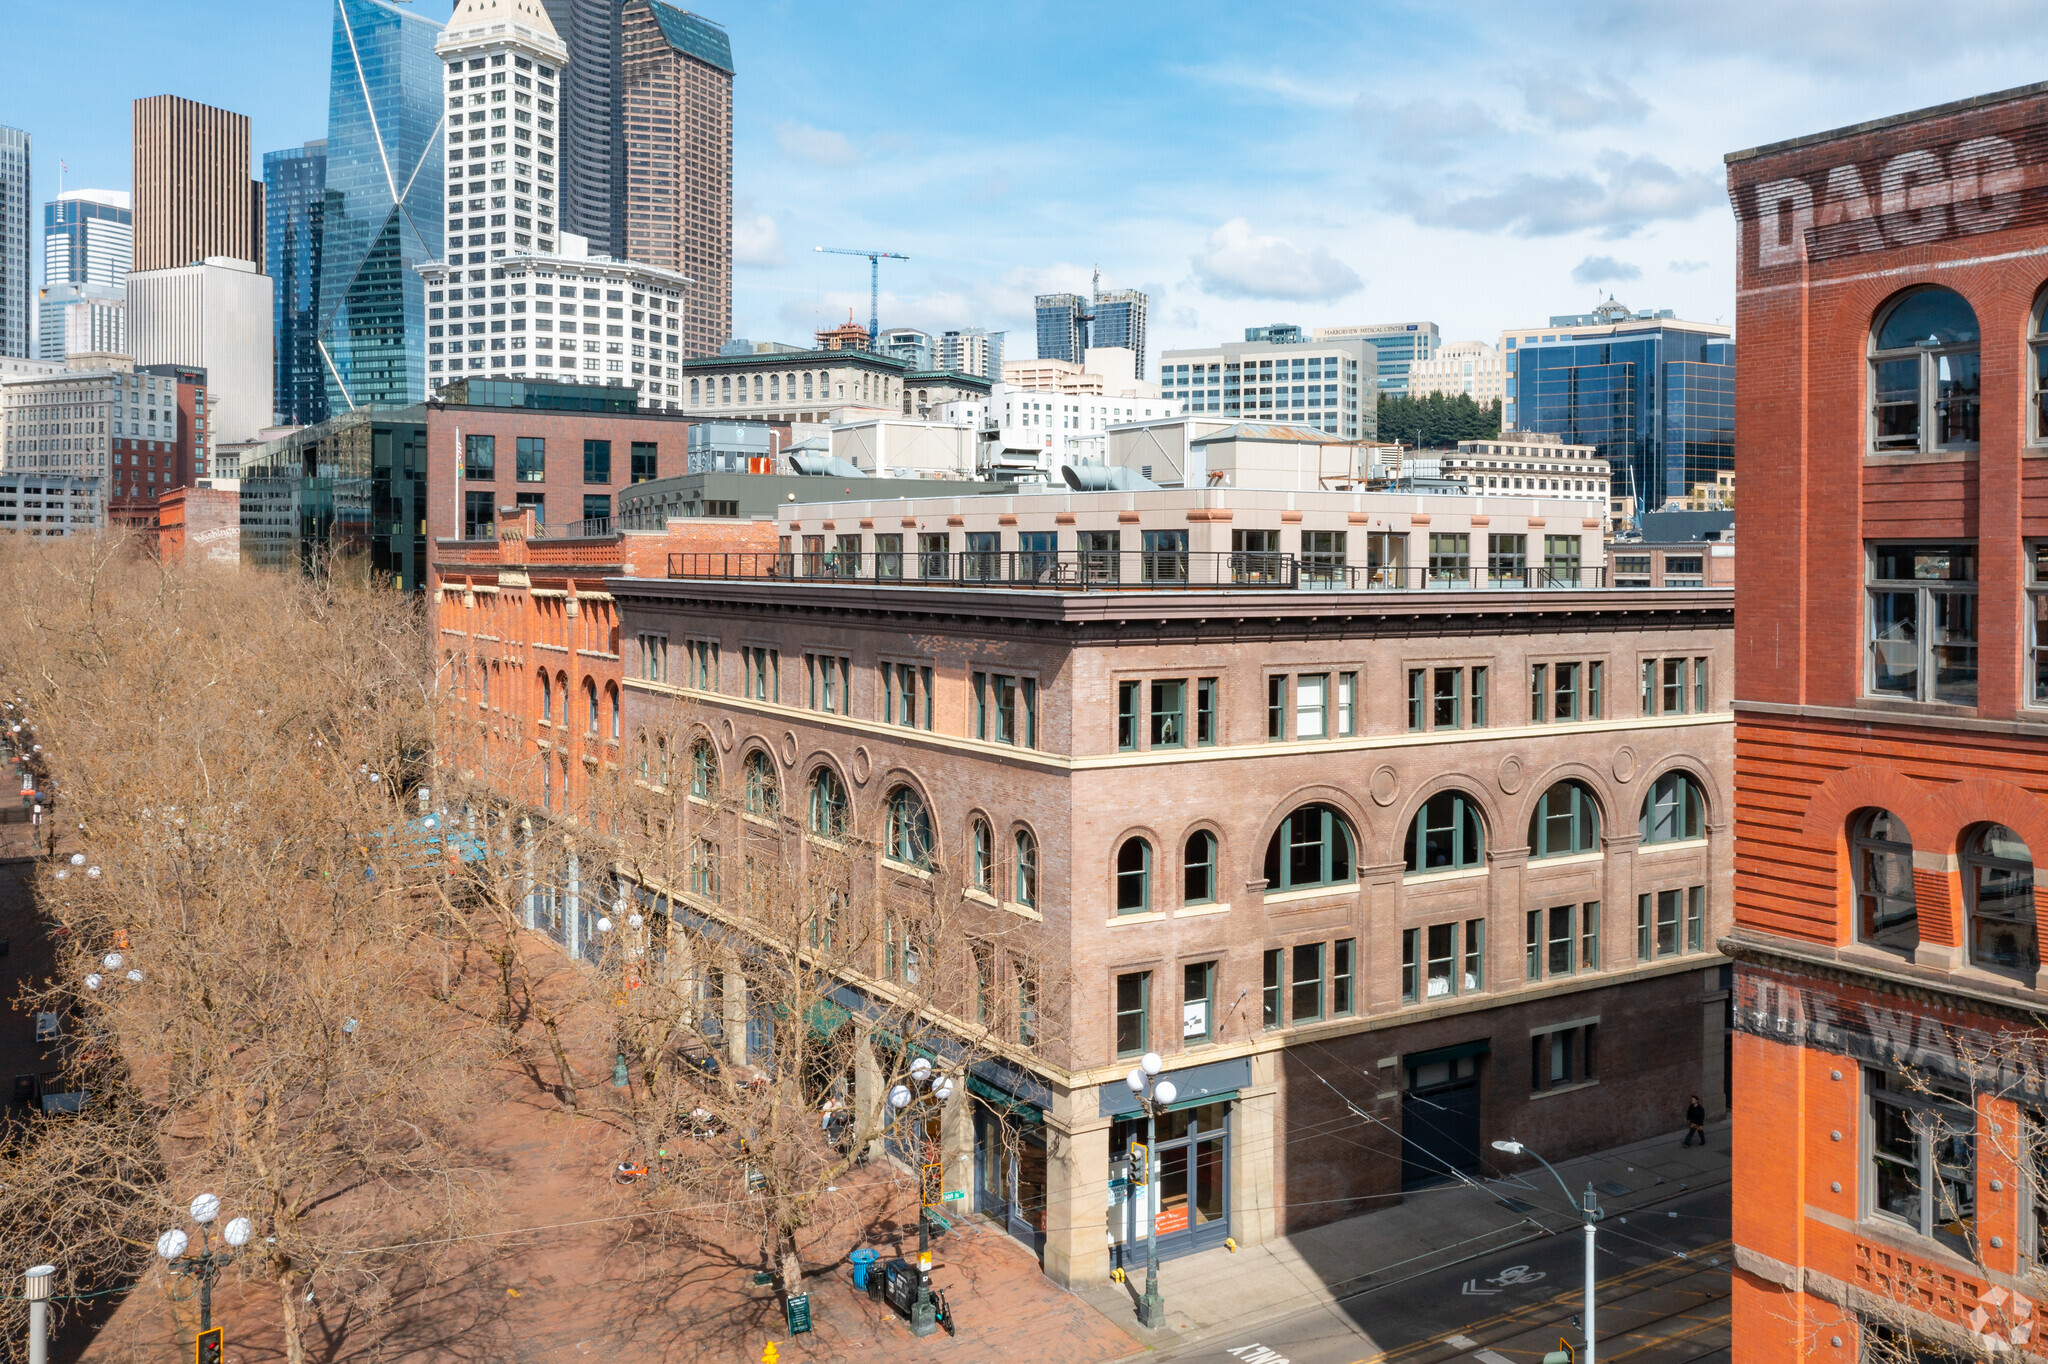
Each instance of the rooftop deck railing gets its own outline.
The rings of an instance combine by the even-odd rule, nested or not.
[[[668,577],[693,580],[767,580],[820,584],[931,585],[1080,592],[1181,590],[1316,591],[1528,591],[1594,589],[1610,586],[1607,568],[1558,563],[1536,566],[1512,559],[1481,563],[1453,560],[1423,566],[1354,565],[1312,555],[1271,552],[1211,552],[1176,550],[1098,550],[951,552],[852,552],[820,550],[776,553],[681,552],[669,554]]]

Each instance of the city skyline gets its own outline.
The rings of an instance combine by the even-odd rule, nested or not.
[[[1909,70],[1894,69],[1882,45],[1816,11],[1776,23],[1769,49],[1751,42],[1764,11],[1740,5],[1705,16],[1654,5],[1588,5],[1546,18],[1391,10],[1341,22],[1303,14],[1275,26],[1195,25],[1166,49],[1143,14],[1092,15],[1089,52],[1052,60],[1059,13],[979,13],[948,29],[945,61],[923,65],[931,109],[955,92],[986,101],[988,62],[1058,74],[1019,82],[971,132],[927,129],[890,100],[834,103],[830,116],[801,114],[804,92],[902,68],[901,23],[879,22],[851,32],[802,23],[800,6],[774,5],[705,13],[761,61],[735,87],[734,333],[758,340],[800,338],[866,304],[860,272],[810,245],[882,246],[910,256],[882,281],[885,326],[1004,328],[1021,347],[1036,292],[1085,291],[1091,270],[1152,296],[1150,349],[1212,343],[1264,322],[1336,326],[1421,316],[1439,321],[1445,340],[1492,339],[1500,329],[1584,309],[1605,292],[1701,322],[1732,319],[1732,264],[1719,159],[1726,149],[2031,80],[2044,40],[2002,23],[1995,5],[1948,23]],[[106,109],[61,97],[31,54],[63,39],[75,12],[39,0],[21,6],[0,77],[22,106],[0,118],[37,123],[36,203],[54,195],[56,158],[70,162],[69,185],[127,186],[126,100],[164,90],[249,113],[259,154],[324,135],[325,6],[218,5],[192,16],[114,4]],[[1084,89],[1095,107],[1117,71],[1115,108],[1077,128],[1065,112]],[[240,70],[212,59],[228,41],[272,56]],[[1879,31],[1905,35],[1934,20],[1900,5]],[[422,0],[417,12],[440,23],[453,6]],[[1371,91],[1356,75],[1373,52]]]

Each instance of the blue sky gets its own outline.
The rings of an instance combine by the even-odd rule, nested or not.
[[[2048,38],[2034,7],[2009,0],[1954,5],[1668,0],[1526,3],[900,5],[751,0],[702,10],[730,28],[737,74],[735,331],[750,338],[793,340],[867,308],[865,261],[813,253],[816,244],[902,251],[909,262],[884,262],[883,325],[1008,327],[1012,357],[1031,354],[1031,294],[1084,287],[1098,265],[1105,285],[1152,293],[1152,349],[1226,339],[1261,321],[1315,325],[1431,319],[1454,341],[1588,307],[1600,293],[1706,320],[1732,316],[1732,231],[1719,159],[1726,151],[2042,78]],[[55,193],[58,158],[69,162],[68,187],[128,187],[130,98],[167,91],[250,114],[257,154],[324,135],[331,6],[314,0],[0,0],[0,120],[34,134],[38,201]],[[416,0],[423,14],[445,19],[452,0]]]

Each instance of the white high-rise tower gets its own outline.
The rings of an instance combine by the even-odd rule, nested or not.
[[[561,71],[569,50],[557,35],[540,0],[460,0],[434,48],[446,67],[447,264],[481,266],[512,254],[558,251],[562,171],[558,108]]]

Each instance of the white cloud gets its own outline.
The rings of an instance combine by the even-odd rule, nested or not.
[[[787,257],[779,227],[773,216],[754,211],[753,206],[743,199],[736,205],[732,228],[734,265],[740,266],[771,268],[786,265]]]
[[[1648,103],[1622,80],[1605,72],[1581,80],[1551,67],[1522,72],[1518,77],[1529,114],[1560,128],[1578,129],[1603,124],[1639,122],[1648,110]]]
[[[1671,261],[1668,266],[1669,270],[1675,273],[1686,274],[1694,273],[1711,268],[1709,261],[1685,259]]]
[[[860,160],[860,154],[841,133],[804,124],[787,122],[776,125],[776,144],[784,155],[793,159],[824,167],[841,167],[853,165]]]
[[[1193,271],[1206,292],[1224,297],[1284,299],[1302,301],[1331,301],[1357,291],[1364,285],[1357,273],[1320,246],[1305,251],[1284,237],[1255,235],[1247,219],[1235,218],[1218,227],[1208,238],[1208,250],[1192,258]]]
[[[1575,282],[1584,285],[1639,279],[1643,272],[1636,266],[1607,255],[1585,257],[1571,272],[1571,277]]]
[[[1447,103],[1429,96],[1386,107],[1363,94],[1354,105],[1354,113],[1365,127],[1379,136],[1383,152],[1392,160],[1419,163],[1435,162],[1453,154],[1461,143],[1497,135],[1502,131],[1494,116],[1470,99]]]
[[[1595,157],[1596,173],[1520,174],[1509,178],[1496,191],[1454,200],[1401,188],[1390,195],[1394,206],[1425,226],[1540,237],[1594,229],[1611,238],[1629,236],[1653,220],[1691,218],[1712,205],[1725,203],[1721,181],[1711,173],[1678,171],[1652,155],[1631,156],[1609,148]]]

